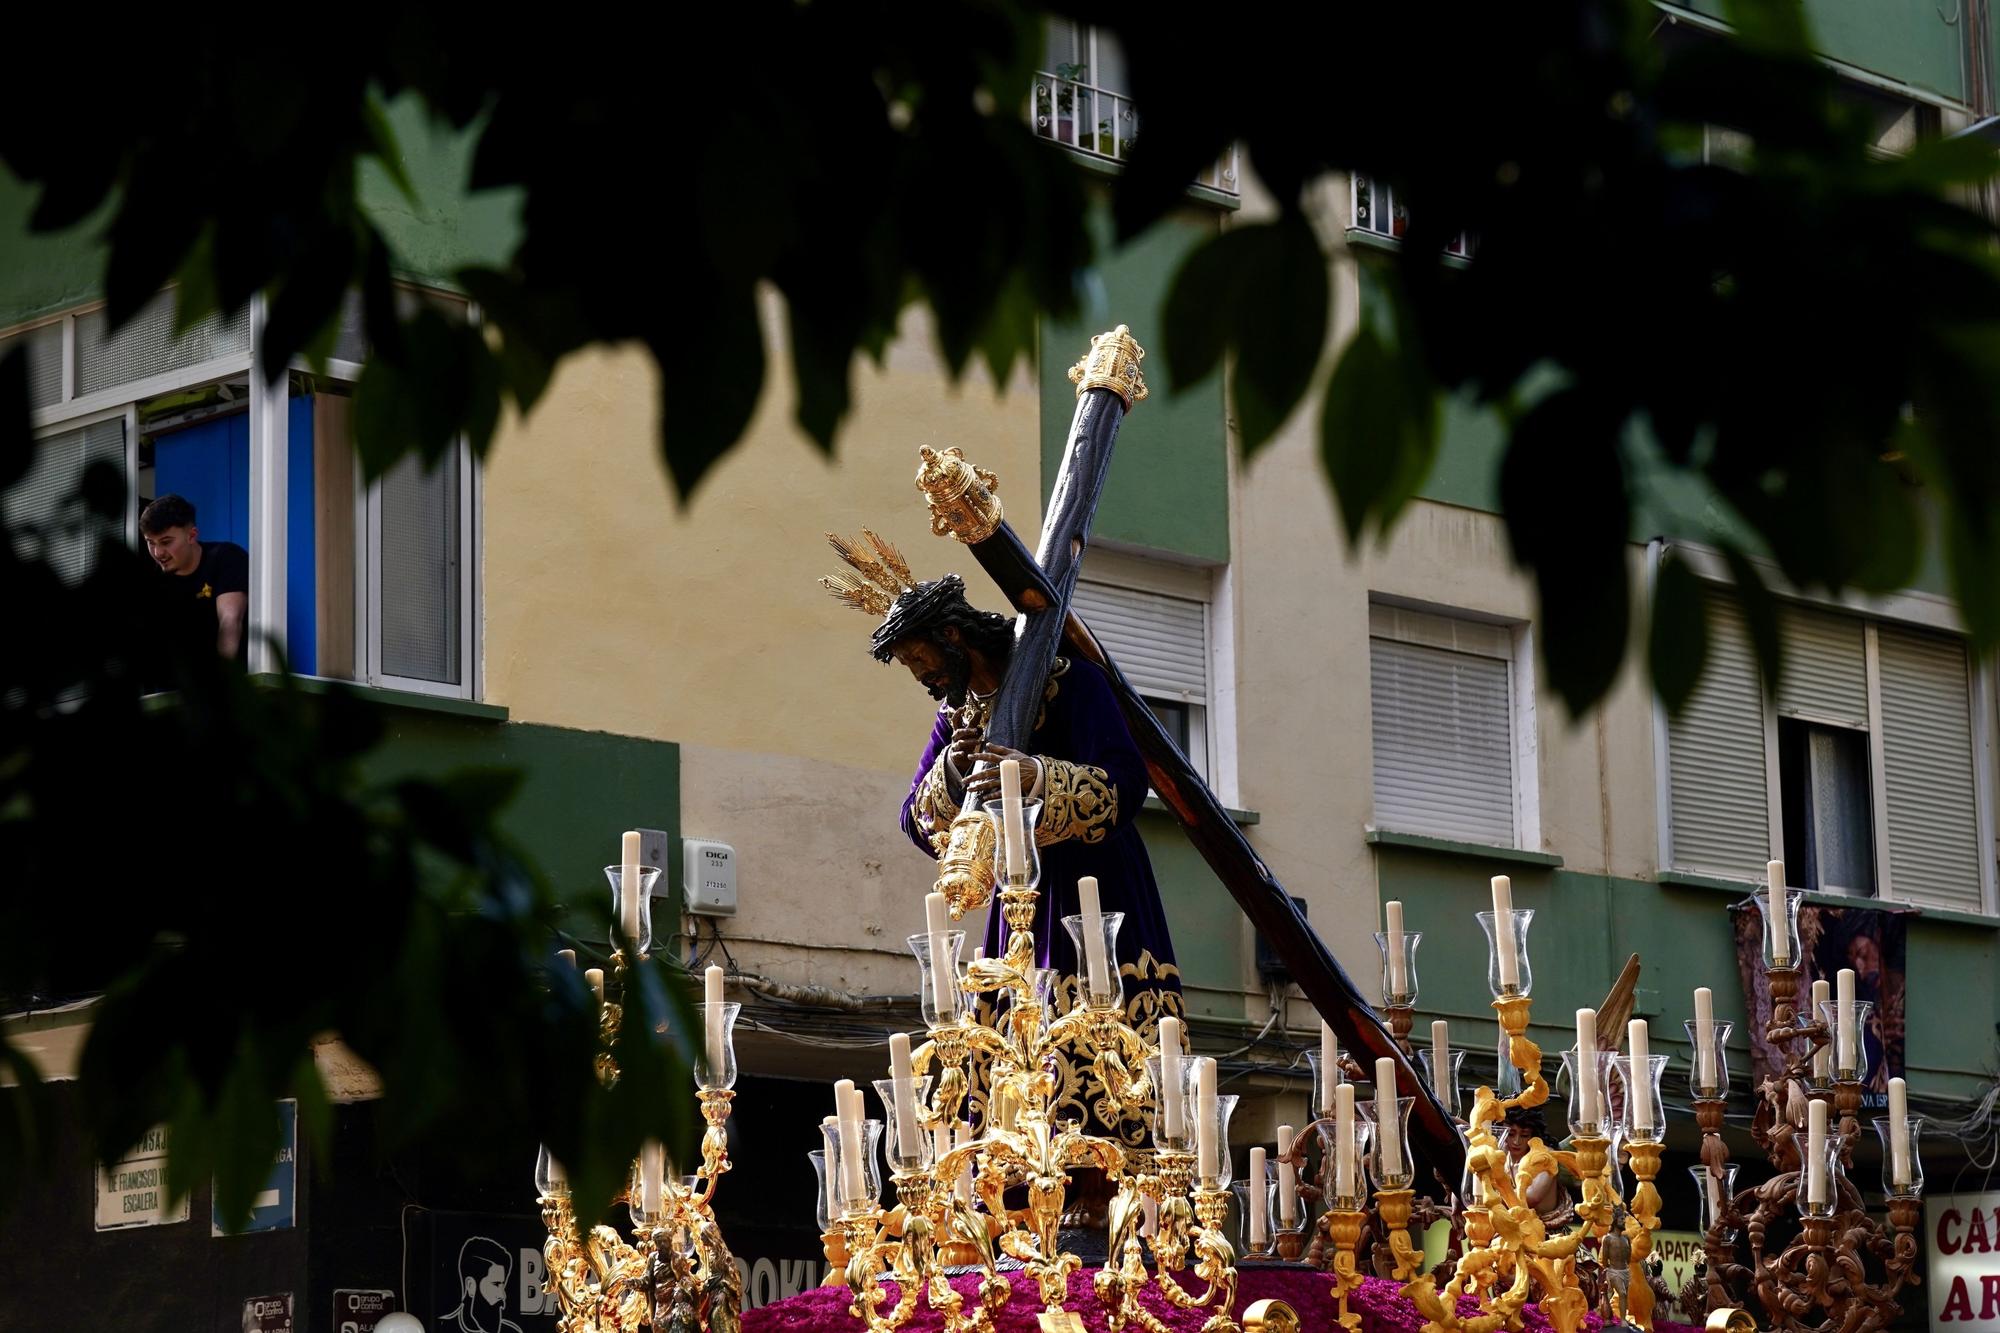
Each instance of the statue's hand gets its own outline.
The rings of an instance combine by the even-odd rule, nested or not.
[[[1014,759],[1022,763],[1021,783],[1024,796],[1035,789],[1040,780],[1040,758],[1002,745],[988,743],[972,755],[972,763],[988,765],[966,779],[966,791],[982,802],[997,798],[1000,793],[998,764],[1003,760]]]

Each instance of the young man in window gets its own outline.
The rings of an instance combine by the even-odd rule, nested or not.
[[[163,571],[160,586],[166,606],[167,623],[192,642],[212,643],[222,658],[243,661],[247,606],[248,559],[246,550],[231,542],[204,542],[199,539],[195,506],[180,495],[168,494],[154,500],[141,512],[140,525],[149,553]]]

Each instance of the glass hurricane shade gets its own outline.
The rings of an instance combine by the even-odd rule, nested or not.
[[[1273,1253],[1275,1238],[1277,1234],[1278,1187],[1274,1174],[1265,1182],[1265,1233],[1260,1240],[1252,1240],[1250,1221],[1251,1215],[1250,1192],[1255,1183],[1248,1179],[1233,1182],[1230,1186],[1234,1216],[1234,1232],[1240,1246],[1240,1253],[1252,1256],[1267,1257]]]
[[[1705,1235],[1712,1231],[1717,1221],[1717,1204],[1725,1209],[1733,1195],[1738,1168],[1736,1163],[1726,1163],[1719,1180],[1714,1180],[1706,1163],[1699,1163],[1688,1168],[1696,1190],[1700,1231]],[[1723,1240],[1734,1237],[1734,1229],[1724,1232]],[[1711,1192],[1711,1183],[1716,1186]]]
[[[1595,1052],[1597,1103],[1597,1119],[1584,1121],[1578,1085],[1577,1049],[1573,1046],[1560,1054],[1561,1066],[1556,1079],[1555,1094],[1566,1099],[1568,1128],[1572,1136],[1610,1138],[1616,1124],[1616,1105],[1623,1103],[1613,1095],[1614,1080],[1618,1078],[1613,1066],[1620,1058],[1616,1052],[1601,1050]]]
[[[1839,1037],[1839,1001],[1829,1000],[1819,1004],[1819,1016],[1828,1033],[1827,1056],[1832,1078],[1837,1081],[1865,1082],[1869,1072],[1868,1036],[1874,1001],[1858,1000],[1854,1003],[1855,1015],[1855,1038],[1849,1059],[1843,1062]]]
[[[1036,830],[1043,806],[1040,799],[1022,799],[1022,815],[1023,865],[1026,887],[1039,887],[1041,872],[1039,852],[1036,842]],[[983,803],[980,808],[994,823],[994,881],[996,889],[1006,887],[1009,882],[1007,871],[1007,842],[1005,830],[1004,799],[996,798]]]
[[[1415,1176],[1408,1134],[1408,1123],[1414,1097],[1396,1097],[1396,1109],[1398,1134],[1394,1156],[1386,1159],[1382,1151],[1384,1144],[1379,1125],[1375,1124],[1376,1102],[1371,1096],[1365,1104],[1357,1098],[1357,1107],[1366,1106],[1371,1132],[1366,1161],[1368,1178],[1376,1190],[1409,1188]]]
[[[1195,1145],[1195,1116],[1198,1058],[1180,1052],[1176,1065],[1182,1111],[1178,1133],[1170,1135],[1167,1130],[1163,1089],[1162,1056],[1146,1056],[1145,1070],[1154,1094],[1148,1101],[1145,1111],[1147,1124],[1158,1148],[1174,1152],[1193,1152]]]
[[[1331,1071],[1324,1069],[1319,1051],[1308,1051],[1307,1058],[1312,1075],[1313,1091],[1312,1113],[1314,1117],[1331,1117],[1334,1113],[1334,1088],[1347,1081],[1345,1072],[1339,1060],[1335,1060]]]
[[[1532,995],[1533,980],[1527,940],[1535,909],[1516,907],[1509,912],[1511,929],[1509,945],[1513,964],[1514,982],[1512,987],[1503,986],[1500,943],[1497,937],[1494,913],[1489,910],[1475,913],[1476,917],[1487,936],[1489,961],[1488,989],[1494,998],[1525,997]]]
[[[561,1164],[550,1152],[544,1143],[538,1147],[534,1180],[538,1199],[566,1195],[568,1191],[566,1175]]]
[[[1768,892],[1760,889],[1755,896],[1763,923],[1762,938],[1763,961],[1766,967],[1780,966],[1796,968],[1800,965],[1801,950],[1798,917],[1806,895],[1804,889],[1788,888],[1784,890],[1784,920],[1776,923],[1786,944],[1784,961],[1780,963],[1776,956],[1774,926],[1770,911],[1770,898]]]
[[[1087,962],[1082,913],[1063,916],[1062,923],[1071,940],[1075,952],[1079,993],[1091,1009],[1108,1010],[1118,1007],[1122,1000],[1122,980],[1116,947],[1117,937],[1124,918],[1124,912],[1104,911],[1099,916],[1106,971],[1106,978],[1109,989],[1100,993],[1093,987]]]
[[[652,940],[652,905],[653,889],[661,874],[659,867],[640,866],[636,930],[638,955],[644,956],[650,952]],[[626,915],[622,865],[608,865],[605,869],[612,896],[612,925],[608,940],[614,949],[623,949],[627,934],[633,933]]]
[[[884,1130],[883,1121],[870,1118],[861,1123],[862,1191],[858,1196],[850,1193],[847,1172],[843,1169],[840,1126],[837,1120],[831,1124],[822,1124],[824,1167],[834,1174],[833,1201],[842,1214],[857,1212],[874,1205],[880,1199],[882,1182],[880,1145]],[[828,1193],[823,1187],[822,1198]]]
[[[1365,1206],[1369,1160],[1372,1150],[1374,1125],[1358,1101],[1355,1123],[1355,1168],[1352,1179],[1353,1194],[1343,1197],[1338,1192],[1337,1157],[1337,1124],[1331,1117],[1315,1122],[1315,1127],[1320,1141],[1321,1163],[1319,1182],[1327,1206],[1331,1208],[1357,1208]]]
[[[1689,1093],[1695,1099],[1726,1099],[1729,1089],[1729,1071],[1727,1057],[1727,1043],[1733,1030],[1732,1021],[1712,1020],[1714,1053],[1712,1078],[1705,1078],[1700,1054],[1698,1024],[1692,1018],[1684,1023],[1689,1045]]]
[[[693,1040],[694,1052],[692,1067],[696,1086],[700,1088],[724,1090],[733,1088],[738,1075],[737,1059],[734,1047],[734,1028],[740,1016],[741,1006],[740,1002],[724,1002],[712,1006],[708,1001],[698,1001],[693,1006],[700,1025]],[[711,1052],[709,1040],[712,1007],[720,1010],[720,1051]]]
[[[1462,1049],[1452,1049],[1447,1057],[1445,1070],[1441,1072],[1435,1068],[1434,1051],[1429,1047],[1424,1047],[1417,1051],[1428,1081],[1435,1096],[1455,1118],[1461,1115],[1460,1080],[1462,1065],[1468,1052]]]
[[[948,1013],[940,1009],[933,979],[935,962],[932,958],[929,932],[923,932],[907,937],[907,945],[918,962],[920,970],[920,1007],[926,1026],[933,1027],[957,1022],[963,995],[959,983],[962,976],[964,943],[968,932],[962,929],[945,931],[943,965],[950,970],[950,978],[945,990],[945,999],[952,1007]]]
[[[1894,1138],[1891,1119],[1886,1115],[1874,1119],[1872,1123],[1881,1145],[1882,1167],[1882,1186],[1884,1195],[1893,1198],[1916,1198],[1923,1193],[1924,1177],[1919,1148],[1923,1119],[1918,1116],[1905,1116],[1906,1179],[1896,1181],[1897,1167],[1894,1152]]]
[[[1616,1056],[1615,1071],[1623,1097],[1619,1125],[1623,1141],[1630,1143],[1657,1143],[1663,1140],[1667,1124],[1661,1090],[1661,1083],[1669,1057],[1663,1054],[1647,1056],[1643,1079],[1633,1080],[1633,1063],[1629,1056]]]
[[[1416,954],[1423,935],[1421,931],[1405,931],[1401,934],[1400,961],[1403,973],[1399,979],[1395,974],[1395,963],[1391,958],[1391,937],[1385,932],[1375,932],[1374,938],[1381,956],[1381,992],[1385,1004],[1402,1005],[1414,1005],[1418,995],[1418,976],[1416,968]]]
[[[930,1074],[912,1079],[914,1143],[903,1143],[899,1130],[900,1122],[895,1103],[895,1082],[893,1078],[872,1080],[873,1085],[884,1110],[883,1150],[891,1171],[907,1173],[923,1170],[930,1165],[934,1149],[932,1135],[921,1126],[921,1111],[927,1102],[934,1079]]]

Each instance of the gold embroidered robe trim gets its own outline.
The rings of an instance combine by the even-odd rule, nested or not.
[[[1036,831],[1037,846],[1047,846],[1070,839],[1088,844],[1101,843],[1117,820],[1118,793],[1104,769],[1065,761],[1043,758],[1043,812]]]

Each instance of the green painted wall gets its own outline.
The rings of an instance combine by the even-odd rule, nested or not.
[[[616,860],[621,831],[635,827],[665,829],[674,841],[667,874],[679,889],[680,755],[676,744],[546,726],[490,721],[394,707],[385,709],[387,737],[365,764],[368,777],[380,780],[440,774],[464,767],[504,767],[522,771],[524,783],[503,816],[503,828],[528,854],[565,903],[591,902],[609,908],[609,886],[600,868]],[[654,933],[657,940],[674,928],[665,908],[677,895],[655,901]]]
[[[511,190],[469,194],[465,187],[478,128],[462,134],[431,123],[419,99],[407,95],[387,107],[406,173],[419,197],[413,204],[372,160],[363,164],[358,181],[359,196],[392,246],[399,271],[409,276],[442,281],[463,265],[503,263],[519,239],[520,192]],[[31,234],[27,224],[39,194],[0,164],[0,329],[98,297],[106,251],[96,238],[114,211],[111,201],[88,222],[57,234]]]
[[[1816,50],[1826,56],[1868,72],[1959,101],[1965,101],[1962,37],[1964,11],[1956,5],[1937,5],[1931,0],[1804,0]],[[1679,6],[1714,19],[1727,19],[1725,0],[1694,0]]]
[[[1377,865],[1381,898],[1403,900],[1408,928],[1425,932],[1419,954],[1420,1006],[1418,1027],[1440,1015],[1452,1022],[1455,1045],[1492,1049],[1495,1029],[1486,981],[1487,945],[1472,913],[1490,909],[1490,876],[1510,872],[1516,906],[1536,912],[1528,940],[1534,968],[1533,1035],[1547,1054],[1546,1069],[1558,1067],[1554,1052],[1572,1046],[1574,1010],[1599,1005],[1630,953],[1641,955],[1640,1012],[1651,1019],[1655,1052],[1673,1053],[1666,1084],[1670,1101],[1686,1105],[1684,1020],[1692,1017],[1692,991],[1703,984],[1714,990],[1716,1017],[1738,1025],[1729,1060],[1739,1089],[1748,1071],[1747,1047],[1741,1036],[1745,1015],[1728,910],[1742,891],[1657,884],[1394,847],[1379,847]],[[1908,930],[1906,963],[1908,1027],[1906,1065],[1913,1096],[1965,1101],[1990,1079],[1997,1058],[1995,1024],[2000,1021],[2000,930],[1918,915]]]
[[[1246,922],[1240,909],[1171,816],[1155,811],[1141,814],[1139,825],[1161,893],[1184,985],[1211,988],[1206,991],[1189,990],[1185,998],[1190,1013],[1242,1018],[1242,987],[1241,948]]]
[[[1149,398],[1136,407],[1122,428],[1108,481],[1093,528],[1093,536],[1217,563],[1229,560],[1226,434],[1221,376],[1217,375],[1178,394],[1169,391],[1163,366],[1156,359],[1148,365]],[[1101,194],[1093,198],[1090,221],[1102,259],[1082,278],[1080,318],[1073,322],[1044,321],[1040,333],[1043,498],[1045,504],[1063,455],[1077,398],[1066,372],[1088,349],[1090,336],[1124,322],[1149,352],[1160,348],[1160,311],[1179,265],[1192,250],[1219,232],[1218,213],[1193,206],[1170,216],[1124,247],[1114,250],[1109,211]]]

